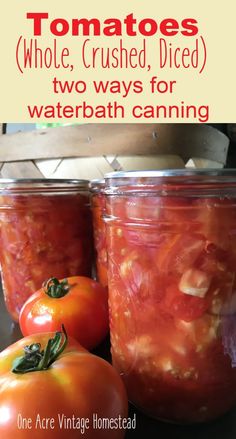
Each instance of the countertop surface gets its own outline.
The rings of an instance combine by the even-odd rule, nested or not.
[[[163,423],[151,419],[140,413],[137,409],[130,407],[130,416],[133,417],[136,413],[136,429],[128,431],[127,432],[125,439],[142,438],[146,437],[149,439],[165,438],[166,439],[236,439],[236,408],[226,415],[214,422],[203,425],[197,425],[185,427]],[[6,310],[1,291],[0,293],[0,351],[21,337],[21,334],[18,325],[12,322]],[[107,357],[108,352],[106,352],[107,347],[104,345],[97,350],[97,354]]]

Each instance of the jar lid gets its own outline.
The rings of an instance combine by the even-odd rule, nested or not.
[[[236,197],[236,169],[196,169],[174,169],[143,171],[111,172],[105,175],[105,195],[137,194],[144,196],[151,194],[161,196],[206,196],[230,196]]]
[[[89,184],[89,189],[90,187],[91,192],[95,193],[99,192],[104,189],[105,185],[105,179],[94,179],[92,180],[91,180]]]
[[[13,194],[17,194],[38,193],[52,193],[57,192],[55,193],[68,192],[66,191],[73,192],[87,190],[89,189],[89,180],[75,179],[64,179],[30,178],[20,178],[18,179],[0,179],[0,192],[8,192]]]
[[[117,178],[142,178],[165,177],[169,177],[201,176],[210,177],[215,176],[236,177],[236,169],[216,169],[210,168],[198,169],[194,168],[190,169],[182,168],[184,169],[171,169],[157,170],[135,171],[128,171],[124,172],[122,171],[107,173],[105,176],[105,180],[112,178],[112,179]]]

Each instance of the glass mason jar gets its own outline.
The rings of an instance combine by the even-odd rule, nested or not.
[[[24,179],[14,180],[2,180],[0,182],[0,257],[3,291],[7,308],[13,319],[17,321],[22,305],[31,294],[41,287],[43,282],[50,277],[62,278],[74,275],[91,275],[92,257],[92,221],[89,200],[89,193],[88,182],[83,180]]]
[[[106,236],[106,226],[102,216],[105,210],[105,197],[104,193],[105,181],[103,180],[92,180],[90,186],[92,197],[93,227],[94,243],[96,255],[96,270],[97,280],[105,287],[107,287],[107,259]]]
[[[178,423],[191,423],[208,421],[224,413],[236,403],[236,209],[236,172],[231,170],[202,172],[198,171],[175,170],[170,171],[114,173],[106,175],[106,203],[107,243],[109,258],[108,277],[111,339],[113,364],[122,376],[127,388],[130,401],[152,417]]]

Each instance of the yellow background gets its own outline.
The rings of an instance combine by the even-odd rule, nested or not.
[[[27,105],[53,105],[59,101],[65,105],[80,105],[83,100],[92,105],[101,105],[114,100],[126,107],[126,119],[110,119],[62,120],[55,119],[56,122],[157,122],[157,119],[135,119],[130,116],[133,105],[179,105],[182,100],[187,104],[210,105],[210,118],[208,122],[236,122],[236,27],[235,23],[236,11],[236,0],[227,0],[220,2],[201,0],[194,2],[183,0],[176,1],[168,0],[161,2],[154,1],[122,0],[115,2],[105,0],[80,2],[73,0],[62,2],[55,0],[43,0],[37,1],[23,0],[19,1],[9,0],[4,3],[0,19],[1,45],[0,120],[10,122],[36,122],[28,116]],[[69,47],[75,67],[73,73],[66,70],[57,71],[44,69],[26,70],[22,76],[16,67],[15,54],[16,46],[19,36],[34,38],[32,20],[26,20],[26,12],[48,12],[51,19],[64,18],[69,21],[73,18],[98,18],[102,21],[107,18],[118,18],[122,21],[126,15],[133,13],[136,19],[153,18],[159,23],[165,18],[173,18],[180,22],[184,18],[197,18],[199,27],[199,35],[203,35],[207,46],[207,65],[201,76],[195,70],[158,70],[155,58],[158,39],[163,36],[159,32],[153,37],[126,37],[124,32],[122,39],[125,47],[140,47],[142,39],[146,38],[148,55],[153,61],[151,73],[141,69],[136,70],[116,69],[111,70],[98,68],[96,70],[79,67],[78,59],[84,37],[71,36],[57,37],[58,45],[62,47]],[[52,80],[54,76],[62,80],[84,80],[89,84],[95,79],[126,80],[142,80],[146,91],[142,94],[131,94],[125,99],[118,95],[97,95],[91,87],[85,94],[52,94]],[[151,94],[147,86],[152,75],[164,80],[177,80],[177,85],[174,94]],[[94,47],[116,46],[121,37],[91,37]],[[192,43],[188,37],[175,36],[166,40],[182,47],[191,47]],[[42,48],[51,46],[55,37],[48,31],[44,31],[43,36],[37,38]],[[197,122],[193,119],[171,120],[160,118],[158,122]],[[48,22],[43,22],[43,30],[49,29]],[[51,122],[54,120],[41,118],[41,121]]]

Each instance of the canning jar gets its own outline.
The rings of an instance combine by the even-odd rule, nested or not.
[[[103,180],[92,180],[90,185],[92,196],[92,200],[93,226],[94,244],[95,248],[96,264],[96,271],[97,279],[105,288],[107,285],[107,260],[106,235],[106,226],[103,217],[105,206],[105,197],[104,193],[105,181]]]
[[[236,186],[236,172],[230,170],[218,171],[199,171],[175,170],[175,171],[111,173],[106,176],[106,203],[107,243],[109,258],[108,278],[112,353],[113,364],[123,377],[131,401],[146,413],[156,418],[177,423],[191,423],[208,421],[224,413],[236,403]]]
[[[18,320],[20,310],[26,299],[34,292],[41,287],[43,282],[50,277],[62,278],[74,275],[91,275],[92,257],[92,222],[89,201],[89,195],[88,182],[83,180],[22,179],[14,180],[2,180],[0,182],[0,258],[3,289],[6,305],[9,312],[14,320]]]

